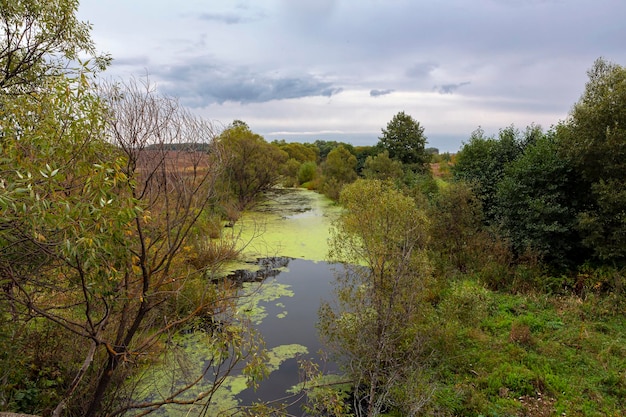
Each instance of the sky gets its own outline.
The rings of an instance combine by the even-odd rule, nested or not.
[[[402,110],[423,125],[428,147],[436,147],[442,152],[456,152],[479,125],[489,136],[512,124],[521,130],[532,123],[547,129],[564,119],[584,91],[587,71],[598,57],[626,66],[626,0],[165,0],[81,0],[78,17],[93,24],[92,36],[99,51],[111,54],[114,60],[104,76],[121,79],[149,77],[161,93],[176,97],[193,112],[222,126],[241,119],[267,140],[309,142],[317,139],[342,141],[358,145],[374,145],[391,118]]]

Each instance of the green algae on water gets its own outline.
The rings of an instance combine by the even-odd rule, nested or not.
[[[324,196],[313,191],[302,189],[277,189],[268,197],[268,201],[253,211],[246,212],[236,224],[240,247],[245,246],[244,257],[248,259],[281,256],[309,260],[318,262],[326,260],[328,251],[328,241],[331,222],[335,216],[339,213],[340,209],[333,201]]]
[[[189,377],[196,377],[202,374],[208,358],[215,354],[215,346],[210,343],[211,338],[202,332],[195,332],[177,337],[175,341],[179,346],[176,357],[164,358],[161,363],[148,368],[143,376],[145,383],[136,390],[136,395],[145,400],[158,401],[166,398],[173,392],[183,387],[183,381],[187,381]],[[249,380],[247,376],[234,373],[225,377],[211,397],[210,403],[205,405],[199,404],[185,405],[167,404],[156,411],[153,415],[170,416],[174,417],[194,415],[206,408],[207,415],[216,416],[222,415],[235,416],[240,415],[236,409],[242,405],[237,396],[249,387]],[[288,344],[274,347],[266,352],[267,360],[265,364],[268,373],[278,370],[285,361],[308,353],[307,347],[299,344]],[[213,389],[213,383],[207,379],[201,379],[197,384],[177,398],[184,400],[191,400]]]
[[[243,289],[243,295],[238,304],[239,312],[245,314],[253,324],[258,325],[267,317],[267,311],[263,303],[269,303],[284,297],[293,297],[294,293],[291,289],[290,285],[281,283],[274,279],[268,280],[261,283],[245,283]],[[275,306],[285,306],[279,302]]]
[[[238,237],[239,246],[243,251],[243,262],[230,264],[229,270],[243,269],[254,270],[261,267],[249,264],[261,258],[276,257],[297,258],[318,262],[326,260],[328,251],[328,241],[331,223],[340,210],[330,199],[314,192],[302,189],[275,190],[267,202],[254,211],[244,213],[241,219],[236,223],[233,235]],[[143,380],[148,382],[136,391],[135,398],[150,400],[162,399],[181,387],[183,382],[201,374],[211,358],[215,357],[216,345],[206,333],[195,332],[190,334],[177,336],[175,354],[166,354],[158,364],[153,364],[145,371]],[[243,283],[240,299],[237,306],[237,314],[245,321],[258,325],[268,315],[266,305],[273,303],[282,311],[277,314],[278,319],[286,317],[285,305],[279,301],[282,297],[294,297],[291,286],[269,278],[261,282]],[[237,396],[248,388],[248,378],[237,371],[225,377],[216,391],[212,395],[210,404],[180,406],[169,404],[157,411],[155,415],[180,416],[195,415],[204,411],[206,415],[239,415],[236,410],[242,404]],[[267,371],[276,372],[284,361],[309,353],[307,347],[296,344],[275,346],[267,352]],[[183,394],[180,398],[190,400],[213,389],[212,381],[203,378],[198,384]],[[283,267],[276,270],[287,270]]]

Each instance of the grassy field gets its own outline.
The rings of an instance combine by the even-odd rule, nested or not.
[[[436,366],[437,378],[441,384],[434,394],[434,402],[444,415],[477,416],[626,416],[626,327],[625,312],[626,300],[618,296],[589,294],[584,299],[574,296],[514,295],[489,291],[472,279],[455,282],[446,290],[436,308],[439,323],[435,332],[436,348],[442,353]]]

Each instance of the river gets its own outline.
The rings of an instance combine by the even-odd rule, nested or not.
[[[334,371],[332,364],[323,363],[318,353],[322,348],[316,328],[318,311],[321,301],[332,299],[332,282],[337,265],[326,263],[330,223],[339,210],[332,201],[314,192],[300,189],[282,189],[270,195],[269,199],[254,212],[246,214],[241,222],[243,242],[253,238],[244,255],[252,265],[274,254],[284,259],[285,264],[274,277],[266,279],[260,286],[278,286],[289,291],[286,295],[257,304],[264,312],[264,318],[257,325],[269,350],[284,346],[300,346],[290,350],[295,356],[284,358],[279,367],[271,373],[268,379],[262,382],[257,390],[248,389],[237,395],[242,404],[247,405],[254,401],[269,401],[286,396],[288,390],[300,382],[297,359],[310,359],[318,363],[328,371]],[[290,407],[290,412],[297,415],[298,407]],[[252,238],[251,233],[259,234]]]
[[[269,302],[260,302],[260,307],[264,309],[265,317],[257,326],[262,335],[267,347],[270,351],[278,349],[282,346],[299,346],[290,350],[296,356],[284,357],[279,367],[270,374],[269,378],[261,382],[258,390],[246,389],[237,396],[245,406],[255,401],[270,401],[285,397],[288,390],[300,383],[299,376],[298,359],[312,360],[324,367],[326,371],[333,371],[335,367],[323,361],[318,352],[322,349],[316,328],[317,315],[321,300],[329,300],[332,294],[333,267],[327,263],[298,259],[291,259],[286,270],[261,285],[283,285],[294,294],[283,296]],[[289,411],[297,416],[298,405],[290,407]]]
[[[226,268],[225,275],[245,282],[241,291],[252,295],[242,299],[239,310],[249,312],[250,319],[262,336],[269,356],[268,367],[271,372],[256,390],[246,387],[244,376],[235,372],[226,378],[212,399],[210,408],[205,415],[217,415],[227,409],[226,415],[232,415],[237,406],[246,406],[258,401],[269,402],[289,396],[288,391],[300,382],[298,359],[312,360],[327,372],[334,372],[336,367],[322,361],[319,352],[322,347],[317,333],[316,324],[321,301],[332,299],[334,272],[339,266],[326,263],[330,225],[340,209],[330,200],[314,192],[301,189],[277,189],[269,195],[269,199],[253,211],[244,213],[232,230],[234,236],[238,236],[242,252],[239,260]],[[204,353],[210,349],[203,334],[182,335],[177,343],[185,347],[188,361],[196,368],[206,366]],[[194,405],[181,407],[168,404],[157,411],[157,415],[176,416],[198,415],[202,408]],[[151,367],[151,381],[163,381],[177,378],[168,374],[168,369],[165,365],[161,367]],[[157,398],[164,383],[154,382],[140,393],[140,397],[148,400]],[[208,387],[201,383],[185,395],[191,398]],[[297,402],[288,409],[290,415],[303,415]],[[284,402],[292,402],[293,397]]]

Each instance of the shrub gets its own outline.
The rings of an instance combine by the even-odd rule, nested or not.
[[[199,237],[194,239],[193,244],[194,249],[192,254],[187,261],[195,268],[199,270],[204,270],[208,268],[215,268],[221,266],[227,261],[236,259],[239,253],[235,239],[212,239]]]
[[[467,325],[477,325],[484,318],[488,315],[490,311],[494,308],[490,292],[475,281],[463,280],[465,281],[452,282],[450,290],[441,303],[439,307],[443,317],[447,320],[453,319]]]
[[[317,175],[317,166],[314,162],[310,161],[302,164],[299,168],[297,176],[298,182],[299,184],[303,184],[308,183],[314,180]]]
[[[342,189],[344,184],[340,183],[335,178],[329,178],[325,177],[322,181],[320,185],[320,191],[329,198],[334,200],[338,200]]]

